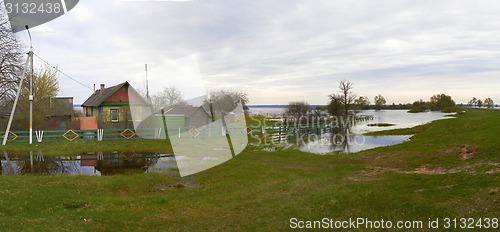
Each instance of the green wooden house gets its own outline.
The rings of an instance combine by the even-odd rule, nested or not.
[[[131,114],[130,106],[134,105],[135,109],[140,108],[146,109],[149,105],[147,101],[143,98],[140,95],[127,81],[111,87],[105,88],[105,84],[101,84],[100,89],[96,90],[82,105],[85,116],[90,117],[96,117],[97,119],[99,128],[133,128],[133,118]]]

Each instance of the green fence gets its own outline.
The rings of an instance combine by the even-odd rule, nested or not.
[[[134,140],[143,138],[156,139],[162,139],[170,137],[180,138],[179,137],[203,139],[204,138],[215,135],[225,135],[225,130],[222,128],[179,128],[168,130],[168,135],[165,135],[165,130],[158,128],[142,128],[138,130],[127,128],[105,128],[107,129],[87,130],[33,130],[32,143],[43,142],[71,142],[81,140],[96,140],[100,141],[105,140]],[[29,142],[29,131],[9,131],[8,142]],[[236,131],[242,134],[247,132],[247,128],[231,127],[229,129],[233,134]],[[2,137],[2,141],[4,137],[4,133],[2,133]]]

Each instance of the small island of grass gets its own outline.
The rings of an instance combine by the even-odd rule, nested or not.
[[[376,123],[372,124],[368,124],[367,126],[374,127],[384,127],[395,126],[395,124],[387,123]]]

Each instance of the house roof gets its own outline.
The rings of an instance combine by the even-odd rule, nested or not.
[[[129,86],[131,87],[129,83],[128,82],[124,82],[117,85],[106,88],[101,92],[100,88],[94,92],[82,105],[82,106],[91,107],[97,107],[116,92],[122,88],[124,86]]]
[[[182,105],[184,106],[176,106],[169,108],[168,108],[163,112],[166,114],[181,114],[185,116],[186,117],[191,117],[191,115],[195,113],[197,110],[201,108],[202,111],[206,113],[207,113],[204,109],[204,108],[200,106],[198,107],[190,106],[186,106]]]

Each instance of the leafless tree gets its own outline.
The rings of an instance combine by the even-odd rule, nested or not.
[[[16,35],[11,30],[7,15],[0,7],[0,109],[13,99],[21,70],[23,61],[23,46]]]
[[[356,100],[356,95],[355,95],[352,93],[353,85],[352,83],[346,80],[342,80],[340,83],[339,87],[342,98],[342,103],[344,110],[344,115],[348,116],[348,112],[351,106],[352,105],[353,105],[355,98]]]
[[[205,100],[202,107],[211,113],[213,119],[221,117],[227,114],[236,109],[237,106],[241,104],[244,111],[246,112],[248,109],[247,104],[249,101],[248,97],[246,93],[241,91],[226,90],[222,90],[217,92],[211,92],[209,98]]]
[[[178,88],[174,87],[166,87],[166,88],[152,96],[152,102],[155,109],[166,108],[168,108],[177,105],[185,105],[187,104],[185,100],[184,101],[183,96],[181,92]]]

